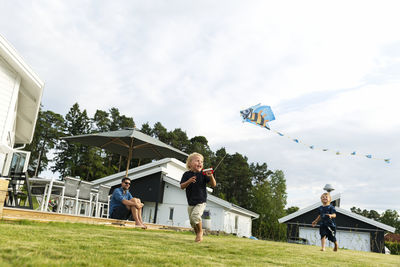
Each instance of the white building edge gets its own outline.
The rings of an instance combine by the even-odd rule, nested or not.
[[[32,141],[44,86],[43,82],[27,64],[12,45],[0,34],[0,172],[1,176],[7,176],[13,156],[14,156],[14,164],[20,164],[22,169],[26,171],[30,153],[21,151],[25,143],[28,144]],[[18,148],[14,148],[16,144],[22,145]]]
[[[133,188],[130,190],[135,190],[135,187],[140,187],[138,193],[134,192],[134,196],[139,197],[142,193],[142,199],[145,205],[143,211],[143,220],[147,223],[157,223],[157,224],[190,228],[187,211],[187,203],[185,191],[180,188],[180,182],[182,175],[186,170],[185,164],[176,159],[166,158],[144,165],[129,170],[128,176],[132,181]],[[206,211],[208,211],[211,219],[210,230],[217,231],[221,231],[239,236],[250,237],[252,234],[252,220],[259,218],[258,214],[226,201],[212,195],[208,194]],[[92,181],[97,185],[102,184],[112,186],[120,186],[121,180],[125,175],[125,171]],[[156,200],[146,201],[146,199],[153,199],[159,185],[160,201]],[[160,183],[156,186],[158,178]],[[218,177],[216,177],[217,182],[218,184]]]

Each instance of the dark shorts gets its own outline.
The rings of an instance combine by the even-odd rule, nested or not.
[[[111,215],[111,218],[116,219],[125,220],[129,219],[130,215],[131,215],[131,211],[124,206],[119,206],[115,208],[114,209]]]
[[[328,240],[332,242],[336,242],[336,227],[328,226],[324,225],[320,225],[320,230],[321,240],[323,237],[327,237]]]

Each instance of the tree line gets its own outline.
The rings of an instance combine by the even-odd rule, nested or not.
[[[400,234],[400,216],[396,210],[394,210],[388,209],[380,214],[380,213],[374,210],[365,210],[367,209],[362,210],[359,208],[353,207],[349,210],[352,212],[385,224],[393,227],[396,229],[395,233]]]
[[[152,126],[147,122],[138,128],[132,117],[122,115],[117,108],[112,108],[107,111],[97,109],[92,119],[88,116],[87,111],[80,108],[78,103],[75,103],[64,116],[49,110],[40,110],[32,143],[27,148],[31,153],[28,175],[37,176],[49,167],[51,171],[60,173],[61,178],[67,176],[79,177],[83,180],[89,181],[110,175],[123,170],[127,163],[126,158],[95,147],[91,147],[76,143],[72,144],[61,139],[62,137],[100,132],[112,131],[127,128],[136,128],[143,133],[151,136],[188,154],[195,152],[201,153],[204,157],[204,167],[220,164],[216,173],[217,185],[212,194],[227,201],[260,214],[260,218],[253,221],[253,235],[261,239],[286,240],[286,226],[278,223],[278,219],[292,212],[294,207],[285,210],[287,196],[286,189],[286,181],[283,171],[279,170],[271,171],[265,163],[249,163],[247,157],[238,153],[228,154],[223,146],[214,152],[210,148],[206,137],[200,136],[188,137],[185,131],[179,128],[169,131],[159,121]],[[151,159],[133,159],[130,164],[131,168],[151,162]]]

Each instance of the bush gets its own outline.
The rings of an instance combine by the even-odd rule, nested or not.
[[[387,242],[389,241],[385,242],[385,246],[389,249],[392,255],[400,255],[400,242]]]

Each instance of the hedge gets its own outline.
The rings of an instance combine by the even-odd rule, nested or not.
[[[385,246],[389,249],[392,255],[400,255],[400,242],[387,242],[389,241],[385,242]]]

